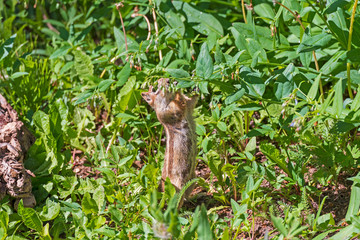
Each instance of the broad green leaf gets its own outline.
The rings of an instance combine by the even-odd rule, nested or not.
[[[356,230],[356,227],[353,225],[349,225],[342,229],[336,234],[329,238],[329,240],[335,240],[344,239],[348,239],[353,235]]]
[[[60,204],[57,202],[53,201],[48,198],[46,201],[46,205],[44,206],[40,215],[41,220],[45,221],[49,221],[55,219],[58,215],[60,212]]]
[[[75,61],[74,66],[76,71],[78,75],[81,80],[87,79],[92,76],[93,76],[94,71],[94,67],[91,61],[91,58],[83,52],[79,50],[74,50],[73,52],[75,57]]]
[[[353,63],[360,63],[360,48],[356,48],[351,50],[346,53],[347,59],[351,61]]]
[[[295,68],[293,64],[289,64],[285,70],[284,70],[275,83],[275,94],[276,98],[280,100],[280,99],[288,97],[293,91],[295,86],[294,85],[293,77],[295,73]]]
[[[297,49],[297,53],[307,52],[311,51],[324,47],[328,44],[332,37],[331,35],[326,33],[323,33],[321,34],[305,38],[300,44],[298,48]]]
[[[333,108],[335,115],[336,118],[340,118],[343,108],[343,81],[341,80],[339,80],[336,84],[334,88],[335,93],[334,98],[333,104]]]
[[[217,123],[217,126],[221,131],[226,132],[227,128],[226,124],[223,122],[221,121]]]
[[[227,105],[237,101],[240,100],[245,93],[245,89],[243,88],[241,89],[232,95],[228,96],[225,100],[225,104],[227,104]]]
[[[273,50],[274,48],[274,40],[272,36],[270,28],[261,26],[242,23],[236,22],[237,23],[233,23],[233,27],[235,30],[246,38],[251,38],[259,42],[263,48],[269,50]],[[289,44],[286,38],[280,33],[280,44],[283,45],[289,45]]]
[[[327,214],[322,215],[318,218],[317,223],[318,227],[321,229],[325,229],[329,226],[327,225],[333,225],[331,226],[335,225],[335,222],[333,217],[331,213],[327,213]]]
[[[35,113],[33,117],[34,123],[36,126],[43,134],[48,135],[50,134],[50,122],[49,115],[39,110],[39,111]]]
[[[340,67],[344,65],[343,59],[346,57],[346,52],[341,50],[337,52],[321,67],[320,72],[322,72],[324,75],[333,74],[331,73],[339,67]]]
[[[135,76],[131,76],[126,83],[121,89],[117,97],[117,99],[114,106],[117,113],[124,112],[129,104],[130,98],[134,90],[134,87],[136,82],[136,78]]]
[[[349,203],[347,212],[345,218],[345,219],[348,223],[351,219],[351,217],[358,215],[360,204],[360,185],[358,182],[354,182],[351,188],[350,202]]]
[[[97,205],[98,209],[98,211],[102,211],[101,210],[104,204],[105,200],[105,192],[104,187],[100,185],[100,186],[96,188],[93,194],[93,198],[95,201]]]
[[[22,200],[21,200],[18,206],[18,213],[21,217],[24,223],[27,227],[36,231],[40,234],[42,233],[43,225],[43,224],[38,214],[34,209],[30,208],[24,208]]]
[[[131,71],[130,62],[127,62],[125,66],[122,69],[117,75],[117,80],[118,80],[116,84],[116,87],[120,87],[124,85],[128,80],[128,79],[130,76]]]
[[[12,73],[11,78],[15,79],[22,76],[29,75],[29,73],[27,72],[17,72],[13,74]]]
[[[84,196],[81,203],[82,209],[82,210],[85,214],[96,213],[98,212],[98,207],[96,202],[90,195],[90,193],[86,192],[84,195]]]
[[[237,108],[237,110],[244,111],[258,111],[263,109],[262,105],[258,104],[254,102],[252,103],[250,103],[242,105]]]
[[[201,136],[205,136],[206,134],[206,130],[204,126],[202,125],[196,125],[196,133]]]
[[[334,12],[328,15],[328,19],[327,20],[330,28],[335,34],[343,47],[344,48],[346,48],[348,39],[349,32],[348,34],[348,29],[346,21],[344,14],[344,9],[340,8],[337,8],[336,12]]]
[[[322,74],[320,73],[315,79],[315,80],[312,85],[307,95],[308,98],[313,101],[317,95],[318,93],[319,86]]]
[[[288,232],[284,224],[283,223],[283,219],[279,217],[274,217],[276,216],[271,215],[271,220],[276,228],[282,235],[286,237],[288,234]]]
[[[351,104],[351,110],[353,111],[357,111],[360,107],[360,85],[357,90],[357,93]]]
[[[100,92],[103,92],[107,90],[115,80],[107,79],[109,80],[103,80],[99,83],[98,87]]]
[[[15,39],[17,35],[18,34],[15,34],[13,35],[3,43],[0,47],[0,61],[2,60],[9,55],[9,53],[13,47]]]
[[[210,14],[201,11],[192,6],[192,4],[180,1],[174,1],[172,2],[177,11],[181,12],[181,11],[185,12],[185,13],[187,17],[187,22],[190,23],[195,30],[203,34],[208,35],[211,33],[209,32],[215,32],[219,35],[224,35],[224,31],[222,25],[215,17]],[[198,24],[193,24],[196,23]]]
[[[55,59],[59,57],[64,56],[68,53],[69,49],[73,48],[70,46],[72,45],[65,45],[59,48],[50,55],[49,59]]]
[[[86,90],[85,92],[81,93],[78,95],[77,94],[76,100],[74,104],[75,105],[79,105],[77,104],[83,103],[87,101],[87,99],[91,98],[94,94],[95,92],[92,90]]]
[[[284,156],[282,156],[280,152],[275,146],[270,143],[262,143],[264,144],[260,144],[260,151],[272,162],[276,163],[282,170],[288,174],[288,176],[291,176],[291,174],[288,168],[287,169],[287,164],[285,160]]]
[[[177,34],[176,38],[180,38],[184,36],[185,32],[185,26],[183,22],[179,16],[173,11],[171,9],[166,12],[165,13],[165,18],[166,20],[169,24],[172,29],[175,29],[176,34]]]
[[[203,78],[205,79],[209,79],[211,76],[213,72],[213,62],[211,56],[210,56],[208,47],[206,42],[204,42],[201,47],[201,48],[196,65],[196,72],[198,76]]]
[[[224,59],[224,57],[220,46],[217,42],[216,44],[216,48],[214,58],[215,56],[215,63],[218,64],[222,63]]]
[[[126,51],[125,44],[125,39],[124,34],[122,31],[122,29],[120,29],[114,26],[113,30],[114,32],[115,42],[118,49],[118,54],[123,53]],[[127,39],[128,51],[138,51],[139,49],[139,44],[134,40],[132,38],[128,33],[127,35]]]
[[[255,5],[254,8],[255,13],[259,15],[261,17],[266,21],[268,21],[273,20],[275,16],[274,12],[274,8],[269,4],[264,2]]]
[[[166,70],[172,77],[177,78],[189,78],[190,76],[190,74],[186,71],[182,69],[175,69],[167,68]]]
[[[210,226],[207,215],[206,209],[204,204],[202,204],[201,207],[200,216],[198,225],[197,229],[198,239],[201,240],[212,240],[213,238],[212,232]]]

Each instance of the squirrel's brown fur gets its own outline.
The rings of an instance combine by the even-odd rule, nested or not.
[[[155,111],[158,119],[164,127],[166,135],[166,148],[164,164],[162,172],[162,182],[159,189],[163,190],[164,181],[168,177],[177,190],[178,191],[190,180],[195,177],[195,170],[197,150],[196,141],[195,124],[193,116],[193,110],[196,104],[198,96],[188,97],[179,92],[170,92],[168,89],[168,79],[160,79],[158,90],[154,93],[151,85],[148,93],[143,91],[142,96],[146,101]],[[191,193],[193,186],[188,188],[184,195],[185,199]]]

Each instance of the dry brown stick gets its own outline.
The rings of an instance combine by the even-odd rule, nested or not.
[[[245,24],[247,24],[246,13],[245,11],[244,0],[241,0],[242,10],[244,20]]]
[[[117,10],[118,11],[121,23],[124,36],[126,52],[128,51],[128,47],[126,34],[123,20],[121,13],[120,8],[123,7],[123,3],[121,1],[120,3],[116,3],[115,5]],[[119,57],[117,56],[113,57],[110,61],[110,63],[116,62],[114,61]],[[106,69],[104,69],[101,74],[100,77],[101,78],[103,77],[106,71]],[[128,60],[128,56],[127,54],[126,61]]]
[[[157,38],[159,34],[157,20],[154,6],[152,9],[152,13],[154,22],[154,26],[156,34],[156,36]],[[162,60],[162,52],[160,48],[159,51],[159,59]],[[153,1],[149,0],[150,5],[151,3]]]
[[[300,25],[305,32],[305,28],[301,21],[300,16],[301,15],[297,14],[287,7],[281,3],[277,1],[274,2],[278,4],[281,6],[291,13],[294,17],[295,19]],[[319,71],[319,66],[315,53],[315,51],[313,51],[313,55],[315,64],[316,70]]]
[[[137,13],[134,13],[130,16],[134,18],[134,17],[141,16],[144,18],[147,23],[148,29],[148,33],[146,41],[147,40],[149,40],[151,36],[151,25],[149,20],[146,15],[141,14]]]

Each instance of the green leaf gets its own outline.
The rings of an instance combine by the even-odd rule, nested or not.
[[[356,182],[354,182],[351,189],[350,201],[348,207],[347,213],[346,214],[345,219],[348,223],[351,219],[351,217],[358,215],[359,210],[360,206],[360,183]],[[356,176],[357,178],[359,177],[357,176]]]
[[[210,226],[207,215],[206,209],[204,204],[201,205],[200,217],[197,229],[198,239],[201,240],[212,240],[213,238],[212,232]]]
[[[204,126],[200,125],[196,125],[196,132],[198,135],[205,136],[206,134],[206,130]]]
[[[94,71],[94,67],[91,61],[91,58],[83,52],[79,50],[74,50],[73,52],[75,57],[75,61],[74,66],[77,73],[80,79],[83,80],[93,76]]]
[[[42,233],[43,225],[43,224],[38,214],[34,209],[30,208],[25,208],[23,205],[22,199],[19,203],[18,208],[18,213],[21,217],[24,223],[27,227],[36,231],[40,234]]]
[[[76,96],[76,100],[74,104],[75,105],[77,105],[85,102],[94,95],[95,92],[92,90],[87,90],[83,92]]]
[[[17,72],[11,75],[12,80],[13,79],[15,79],[22,76],[29,75],[29,73],[27,72]]]
[[[291,177],[291,174],[288,168],[287,169],[287,164],[285,160],[284,156],[281,155],[279,150],[273,145],[270,143],[262,143],[264,144],[260,144],[260,150],[270,161],[275,163],[276,164],[285,172]]]
[[[129,103],[131,95],[132,95],[136,81],[136,76],[131,76],[126,83],[121,89],[118,95],[117,100],[115,103],[115,108],[118,113],[123,112],[125,111]]]
[[[336,84],[334,88],[335,93],[334,98],[333,104],[333,108],[335,115],[336,118],[340,118],[343,108],[343,85],[342,80],[339,80]]]
[[[198,10],[190,4],[185,2],[179,1],[172,1],[173,4],[177,11],[181,12],[181,11],[185,12],[185,13],[187,17],[187,22],[192,25],[193,28],[197,31],[203,34],[208,35],[212,32],[214,32],[221,36],[224,35],[224,31],[221,23],[213,16],[212,15]]]
[[[45,221],[49,221],[54,219],[59,215],[60,211],[60,204],[57,202],[53,201],[48,198],[46,201],[46,205],[43,208],[41,213],[40,214],[41,220]]]
[[[50,135],[50,122],[49,115],[48,115],[40,110],[39,111],[35,113],[33,117],[34,123],[36,126],[41,132],[42,133],[46,135]]]
[[[217,123],[217,126],[221,131],[226,132],[227,128],[226,124],[223,122],[221,121]]]
[[[245,93],[245,89],[243,88],[241,89],[232,95],[227,97],[225,100],[225,104],[227,104],[227,105],[237,101],[240,100]]]
[[[289,97],[289,95],[293,92],[294,88],[294,84],[293,77],[295,73],[295,68],[293,64],[289,64],[285,70],[284,70],[275,83],[275,95],[278,100]]]
[[[307,95],[308,98],[313,101],[314,100],[315,100],[316,95],[317,95],[320,82],[322,74],[320,73],[315,79],[315,80],[312,85]]]
[[[165,13],[165,18],[168,23],[172,29],[174,29],[177,35],[176,38],[180,38],[184,36],[185,32],[185,26],[183,22],[179,16],[173,11],[171,9],[166,12]]]
[[[274,217],[276,216],[271,215],[271,220],[276,228],[282,235],[286,237],[288,234],[288,232],[286,228],[283,223],[283,219],[279,217]]]
[[[336,12],[334,12],[328,15],[328,19],[327,19],[329,26],[333,33],[335,33],[336,36],[343,48],[346,48],[348,39],[348,34],[349,36],[346,20],[344,14],[344,10],[341,8],[337,8]]]
[[[98,87],[100,92],[103,92],[107,90],[115,80],[108,79],[110,80],[103,80],[99,83]]]
[[[320,72],[322,72],[324,75],[333,74],[331,73],[339,67],[340,67],[344,65],[343,60],[346,56],[346,52],[341,50],[337,52],[321,67]]]
[[[236,22],[237,23],[233,23],[233,28],[240,34],[244,36],[244,38],[252,38],[259,42],[263,48],[269,50],[273,50],[274,48],[274,41],[270,28],[256,25],[242,23]],[[281,34],[279,34],[280,38],[280,44],[283,45],[289,45],[289,44],[286,38]]]
[[[128,79],[130,76],[131,71],[130,62],[127,62],[126,64],[118,74],[117,73],[117,78],[118,80],[116,84],[116,87],[120,87],[124,85],[128,80]]]
[[[357,93],[354,99],[351,104],[351,110],[353,111],[357,111],[360,107],[360,93],[359,95],[360,89],[360,85],[357,90]]]
[[[263,2],[258,4],[257,3],[254,7],[254,10],[256,14],[257,14],[261,17],[266,21],[266,20],[268,21],[274,19],[275,16],[274,9],[270,4]]]
[[[81,203],[82,209],[85,214],[96,213],[98,212],[98,207],[96,202],[90,195],[90,193],[86,192],[84,195],[84,196]]]
[[[210,56],[208,47],[206,42],[204,42],[201,47],[201,48],[196,65],[196,72],[198,76],[203,78],[205,79],[209,79],[211,76],[213,72],[213,62],[211,56]]]
[[[190,76],[190,74],[184,70],[182,69],[175,69],[167,68],[166,70],[172,77],[177,78],[189,78]]]
[[[307,37],[306,39],[302,41],[297,49],[297,53],[307,52],[315,50],[326,46],[330,41],[332,37],[331,35],[326,33],[324,33],[310,37]]]
[[[356,48],[354,49],[353,49],[349,51],[346,53],[347,59],[348,59],[353,63],[360,63],[360,48]]]
[[[238,107],[237,110],[244,111],[256,111],[261,110],[263,109],[262,105],[255,103],[247,103],[249,104],[245,104]]]
[[[71,45],[65,45],[59,48],[53,53],[50,55],[49,59],[55,59],[59,57],[64,56],[68,53],[68,50],[72,48]]]
[[[93,199],[94,199],[97,205],[98,209],[98,211],[102,211],[101,210],[105,202],[105,192],[104,187],[100,185],[100,186],[96,188],[93,195]]]
[[[2,60],[9,55],[9,53],[13,47],[15,39],[17,35],[18,34],[15,34],[13,35],[3,43],[0,47],[0,61]]]

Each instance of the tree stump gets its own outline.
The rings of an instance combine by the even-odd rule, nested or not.
[[[20,199],[23,199],[23,203],[25,207],[33,207],[37,204],[32,193],[31,175],[33,175],[29,170],[24,169],[24,163],[25,155],[31,146],[35,142],[35,138],[22,122],[18,120],[18,114],[0,93],[0,200],[7,194],[16,199],[15,206],[16,210]]]

